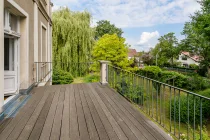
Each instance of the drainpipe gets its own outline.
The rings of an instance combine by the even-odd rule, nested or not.
[[[0,0],[0,113],[3,111],[4,99],[4,14],[3,16],[4,12],[4,0]],[[0,119],[1,119],[1,115],[0,115]]]

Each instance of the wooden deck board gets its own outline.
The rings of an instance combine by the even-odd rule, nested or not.
[[[133,123],[130,119],[132,119],[132,118],[123,112],[118,106],[113,103],[111,99],[107,96],[104,95],[106,95],[105,91],[100,90],[102,89],[96,88],[96,90],[98,94],[107,106],[109,109],[110,110],[117,113],[114,113],[113,116],[117,117],[122,117],[120,118],[124,121],[128,128],[130,128],[130,131],[133,131],[131,132],[127,131],[127,133],[133,134],[132,133],[136,136],[137,139],[146,140],[146,137],[142,133],[146,131],[141,132],[142,129],[139,130]],[[152,135],[147,139],[153,140],[155,139]]]
[[[116,103],[121,105],[121,107],[125,107],[124,108],[127,113],[125,114],[129,114],[129,113],[143,126],[144,126],[147,131],[148,132],[149,132],[157,139],[165,139],[167,140],[171,138],[166,134],[168,133],[166,133],[150,120],[143,115],[144,114],[139,113],[139,111],[130,104],[127,100],[112,89],[108,87],[104,87],[107,88],[104,90],[109,90],[106,92],[105,93],[113,99]],[[114,92],[114,94],[110,92],[108,91],[110,91]],[[143,133],[147,135],[150,133]]]
[[[54,140],[94,140],[128,140],[138,139],[141,140],[165,140],[172,139],[165,132],[136,109],[125,99],[108,86],[102,86],[96,82],[91,84],[80,84],[40,87],[34,89],[31,99],[23,106],[14,118],[5,119],[0,125],[0,140],[17,140],[15,139],[23,140],[47,140],[45,139]]]
[[[87,102],[85,98],[85,95],[83,94],[87,94],[85,90],[82,85],[81,83],[81,89],[84,91],[80,92],[80,96],[84,112],[87,125],[90,137],[91,140],[93,139],[95,140],[99,140],[99,138],[97,130],[92,116],[91,113],[90,109]]]
[[[64,140],[69,140],[70,138],[70,131],[69,133],[70,125],[70,111],[69,113],[70,107],[70,101],[69,92],[72,92],[72,86],[64,86],[66,87],[65,94],[64,104],[63,113],[62,123],[61,134],[61,139]]]
[[[80,139],[83,140],[89,140],[90,138],[86,122],[84,113],[81,101],[80,94],[82,92],[83,92],[81,88],[78,86],[81,84],[77,84],[75,87],[76,95],[75,93],[76,104],[78,119],[79,129],[80,135]]]
[[[19,127],[18,125],[19,123],[23,124],[25,122],[22,122],[21,123],[21,118],[22,120],[23,121],[24,117],[29,113],[31,112],[29,111],[36,107],[37,103],[39,102],[43,95],[41,93],[42,91],[43,93],[46,88],[47,87],[39,87],[41,88],[37,88],[35,93],[33,97],[35,98],[31,98],[18,113],[15,118],[10,121],[10,123],[6,126],[5,127],[3,131],[2,131],[0,135],[0,139],[5,140],[3,139],[7,139],[10,134],[10,133],[14,132],[15,133],[17,132],[13,131],[16,127],[16,126]]]
[[[74,87],[72,92],[70,92],[70,139],[75,140],[73,139],[78,140],[79,140],[79,133],[78,118],[77,114],[76,105],[75,97],[76,91]]]
[[[50,138],[51,130],[51,129],[53,125],[54,118],[56,111],[59,98],[60,94],[60,86],[54,86],[56,87],[55,94],[53,99],[52,104],[48,113],[48,116],[47,117],[44,125],[42,131],[40,138],[40,140],[46,140]]]
[[[62,120],[63,115],[64,101],[65,97],[65,93],[64,91],[66,90],[61,90],[64,88],[61,88],[60,93],[59,99],[57,107],[56,112],[54,119],[54,124],[53,122],[52,130],[50,138],[52,140],[56,140],[60,139],[61,132]]]
[[[108,140],[109,138],[107,133],[105,129],[105,127],[102,122],[103,118],[100,118],[100,116],[98,112],[99,111],[97,107],[99,105],[95,105],[93,100],[91,99],[90,95],[90,91],[88,90],[85,91],[85,96],[91,112],[96,128],[99,136],[100,140]],[[84,88],[87,89],[87,87]]]

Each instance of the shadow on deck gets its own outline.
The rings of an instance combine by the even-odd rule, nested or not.
[[[29,139],[52,140],[80,140],[100,140],[127,140],[125,139],[134,140],[138,139],[141,140],[149,139],[147,140],[167,140],[172,139],[164,131],[151,121],[144,116],[125,99],[119,94],[107,86],[102,86],[96,82],[91,84],[78,84],[55,86],[49,86],[34,88],[32,92],[32,96],[26,104],[21,109],[15,117],[5,119],[0,125],[0,140],[13,139],[18,139],[25,140]]]

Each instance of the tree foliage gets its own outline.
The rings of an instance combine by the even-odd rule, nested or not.
[[[174,63],[174,59],[176,58],[179,53],[180,49],[179,51],[178,41],[173,32],[169,32],[171,33],[165,34],[166,35],[162,36],[158,39],[159,41],[159,42],[155,47],[152,52],[155,57],[158,53],[158,61],[160,65],[165,63],[169,61],[173,64]]]
[[[98,60],[106,60],[110,61],[113,65],[123,68],[125,68],[129,65],[128,54],[128,48],[126,44],[125,43],[125,39],[123,38],[119,38],[116,34],[110,35],[106,34],[103,36],[98,40],[93,48],[93,59],[97,61]]]
[[[113,24],[109,23],[111,22],[106,20],[100,20],[102,21],[98,21],[97,24],[95,36],[95,39],[99,39],[101,37],[106,34],[111,34],[109,35],[116,34],[119,36],[117,37],[122,37],[122,33],[123,33],[122,29],[118,28]]]
[[[143,53],[142,56],[142,60],[144,64],[151,65],[153,64],[153,61],[154,59],[150,52],[145,52],[147,53]]]
[[[69,66],[73,63],[75,64],[74,67],[76,67],[81,70],[83,69],[79,67],[82,66],[78,63],[82,63],[89,62],[90,60],[92,48],[94,41],[94,32],[92,28],[90,26],[91,17],[90,13],[86,12],[73,12],[71,11],[67,8],[61,8],[61,9],[53,13],[52,17],[53,23],[53,61],[55,65],[54,66],[58,69],[62,69],[66,71],[72,71],[74,76],[75,71],[74,71],[72,66]]]
[[[183,31],[183,33],[186,37],[186,39],[182,40],[182,48],[189,51],[197,54],[201,56],[203,59],[201,62],[200,66],[207,72],[208,69],[210,64],[210,5],[210,1],[208,0],[202,0],[198,2],[201,4],[201,9],[200,11],[196,11],[191,17],[191,21],[190,22],[186,22]]]

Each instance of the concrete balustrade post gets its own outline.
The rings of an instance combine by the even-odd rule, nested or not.
[[[107,85],[108,83],[108,65],[109,61],[100,60],[99,63],[100,61],[100,83],[103,85]]]

